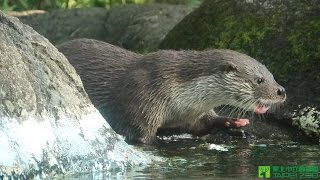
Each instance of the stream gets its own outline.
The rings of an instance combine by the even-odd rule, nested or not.
[[[144,145],[136,147],[160,157],[166,158],[164,162],[158,162],[145,167],[133,167],[124,172],[118,172],[80,175],[76,177],[72,177],[72,179],[259,179],[259,173],[263,176],[264,169],[269,167],[271,170],[269,177],[276,179],[289,179],[300,179],[304,178],[313,179],[320,179],[319,167],[320,163],[320,146],[313,143],[305,143],[289,141],[281,142],[266,140],[257,140],[249,142],[247,140],[230,142],[223,144],[212,144],[204,142],[200,139],[195,139],[187,136],[172,139],[168,138],[156,146],[150,146]],[[268,166],[264,167],[259,171],[258,166]]]

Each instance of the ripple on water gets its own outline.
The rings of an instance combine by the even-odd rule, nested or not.
[[[134,167],[124,172],[116,174],[104,174],[104,177],[108,176],[113,179],[236,179],[257,179],[257,170],[259,165],[271,165],[269,166],[282,165],[286,166],[293,165],[303,166],[312,165],[320,165],[320,146],[312,144],[303,144],[295,142],[285,142],[263,141],[259,141],[247,143],[232,142],[225,144],[210,144],[190,138],[189,139],[169,138],[160,144],[153,146],[144,145],[140,147],[146,151],[168,159],[165,162],[152,164],[146,167]]]

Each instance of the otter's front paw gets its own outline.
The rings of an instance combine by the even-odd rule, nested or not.
[[[226,120],[225,122],[225,126],[228,127],[233,128],[237,128],[245,126],[249,124],[249,119],[233,119],[229,120]]]

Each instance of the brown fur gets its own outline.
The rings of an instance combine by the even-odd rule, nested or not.
[[[85,88],[92,102],[118,133],[123,135],[129,140],[139,140],[146,143],[153,142],[158,128],[181,128],[194,133],[200,132],[212,125],[211,120],[206,116],[218,117],[212,109],[222,105],[231,105],[252,111],[257,101],[270,105],[285,101],[284,88],[277,84],[272,75],[264,66],[249,56],[229,50],[185,51],[178,51],[164,50],[149,54],[143,56],[100,41],[85,39],[79,39],[62,44],[58,48],[68,59],[82,79]],[[264,79],[262,84],[256,83],[259,78]]]

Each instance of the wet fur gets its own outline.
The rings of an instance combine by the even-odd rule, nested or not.
[[[84,86],[92,102],[118,133],[123,135],[129,140],[137,140],[147,143],[153,142],[158,128],[181,128],[196,134],[211,126],[209,119],[219,116],[211,109],[221,105],[233,105],[248,110],[252,110],[253,103],[259,99],[271,104],[282,101],[284,97],[279,97],[276,92],[281,86],[277,84],[272,75],[266,67],[247,55],[229,50],[181,51],[164,50],[144,55],[137,54],[103,42],[86,39],[78,39],[63,44],[57,47],[68,59],[82,79]],[[259,77],[264,78],[264,85],[255,83]]]

